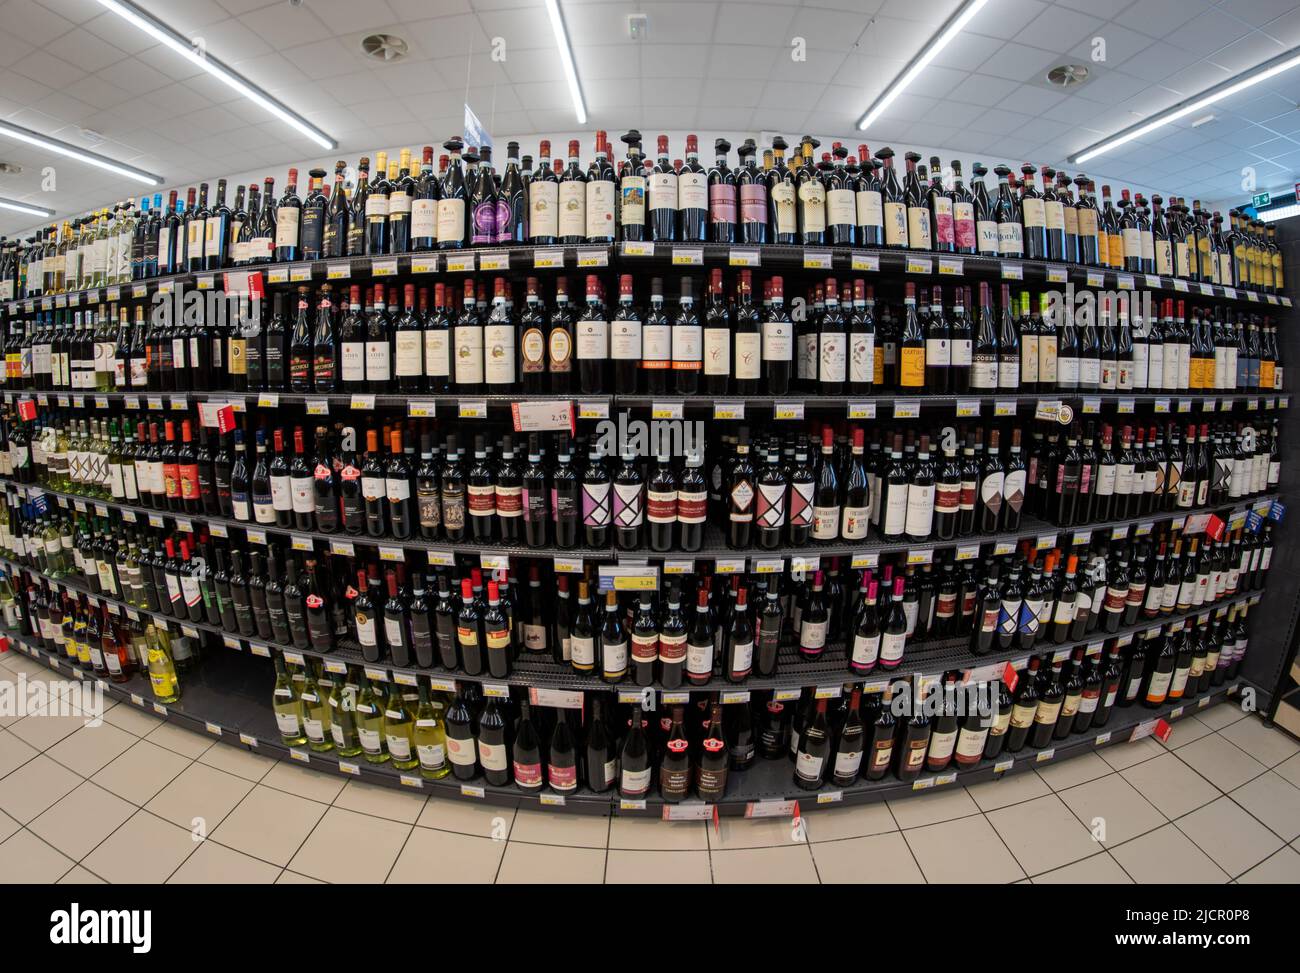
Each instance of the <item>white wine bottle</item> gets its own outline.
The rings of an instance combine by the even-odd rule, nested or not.
[[[372,763],[383,763],[391,758],[384,746],[384,712],[369,678],[363,673],[361,677],[360,690],[356,703],[358,731],[365,760]]]
[[[386,745],[394,767],[405,770],[415,768],[420,762],[414,746],[413,734],[414,728],[414,715],[409,705],[402,695],[396,683],[390,683],[384,710],[384,732]]]
[[[360,754],[363,750],[359,733],[356,713],[357,689],[353,674],[351,669],[345,677],[335,682],[329,698],[331,724],[330,732],[336,751],[340,757],[351,757]]]
[[[286,746],[298,746],[307,743],[307,737],[303,730],[303,713],[302,702],[299,692],[292,679],[287,672],[283,656],[276,656],[274,662],[276,678],[273,694],[273,706],[281,738]]]
[[[444,726],[430,699],[426,685],[421,683],[419,687],[419,700],[415,715],[413,739],[422,777],[429,779],[439,779],[451,772],[446,757],[446,740]]]
[[[316,752],[324,752],[334,749],[335,745],[331,737],[331,715],[329,702],[317,681],[310,664],[304,669],[304,683],[301,693],[304,732],[310,749]]]

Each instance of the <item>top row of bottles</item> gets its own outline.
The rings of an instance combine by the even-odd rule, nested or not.
[[[24,241],[0,242],[0,300],[68,292],[183,272],[211,271],[263,263],[509,245],[609,245],[617,240],[878,247],[944,253],[1062,261],[1275,293],[1283,291],[1282,260],[1272,227],[1236,209],[1223,216],[1194,202],[1121,190],[1117,204],[1104,184],[1099,205],[1093,180],[1047,167],[996,165],[997,187],[989,193],[986,166],[977,161],[968,187],[959,160],[946,167],[933,155],[927,169],[918,153],[906,152],[900,179],[892,149],[859,145],[856,157],[839,141],[817,161],[818,140],[805,135],[788,163],[785,140],[777,136],[761,156],[753,139],[739,146],[739,167],[729,167],[730,142],[716,139],[714,166],[701,165],[697,136],[687,135],[684,160],[670,158],[668,136],[659,135],[655,163],[642,152],[640,132],[625,132],[626,158],[616,170],[605,131],[596,132],[595,158],[583,168],[578,140],[569,141],[567,167],[542,139],[537,165],[511,141],[502,173],[493,169],[491,147],[465,147],[459,137],[448,140],[435,173],[433,146],[425,146],[418,169],[408,148],[392,163],[384,152],[359,159],[353,183],[344,160],[336,162],[332,191],[326,187],[327,170],[311,168],[306,194],[299,196],[299,170],[290,168],[284,192],[277,197],[274,179],[235,188],[234,207],[227,203],[227,180],[220,179],[211,202],[208,183],[180,192],[132,200],[47,229]]]

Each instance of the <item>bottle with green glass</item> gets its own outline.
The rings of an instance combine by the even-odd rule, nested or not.
[[[276,677],[273,693],[273,707],[282,742],[289,747],[304,745],[307,741],[307,737],[303,730],[303,709],[302,700],[298,689],[287,670],[283,656],[275,656],[274,663]]]
[[[365,760],[371,763],[383,763],[391,758],[384,746],[384,708],[368,677],[363,673],[361,677],[360,688],[356,703],[358,731]]]
[[[415,715],[414,740],[421,776],[428,779],[441,779],[451,771],[446,759],[446,742],[445,733],[439,709],[435,708],[426,685],[422,682],[419,687],[419,699]]]
[[[330,730],[337,754],[342,757],[351,757],[362,753],[362,749],[357,720],[356,707],[358,700],[354,674],[350,670],[345,676],[335,681],[329,699],[331,722]]]
[[[420,764],[414,742],[414,729],[415,715],[410,705],[404,698],[399,686],[395,682],[389,684],[384,714],[385,740],[393,766],[399,769],[412,769]]]
[[[334,749],[334,743],[331,737],[331,708],[310,663],[304,669],[301,696],[303,711],[303,725],[309,748],[316,752],[325,752]]]

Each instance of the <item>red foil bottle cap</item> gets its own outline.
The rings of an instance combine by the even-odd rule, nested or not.
[[[688,134],[686,137],[686,150],[687,154],[693,154],[698,152],[698,140],[696,135],[692,134]]]
[[[551,144],[549,140],[540,140],[539,145],[539,156],[544,158],[549,157],[551,150]]]

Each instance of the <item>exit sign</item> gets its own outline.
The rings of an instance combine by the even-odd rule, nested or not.
[[[1253,197],[1253,206],[1257,209],[1270,205],[1271,200],[1271,194],[1267,192],[1256,194]]]

